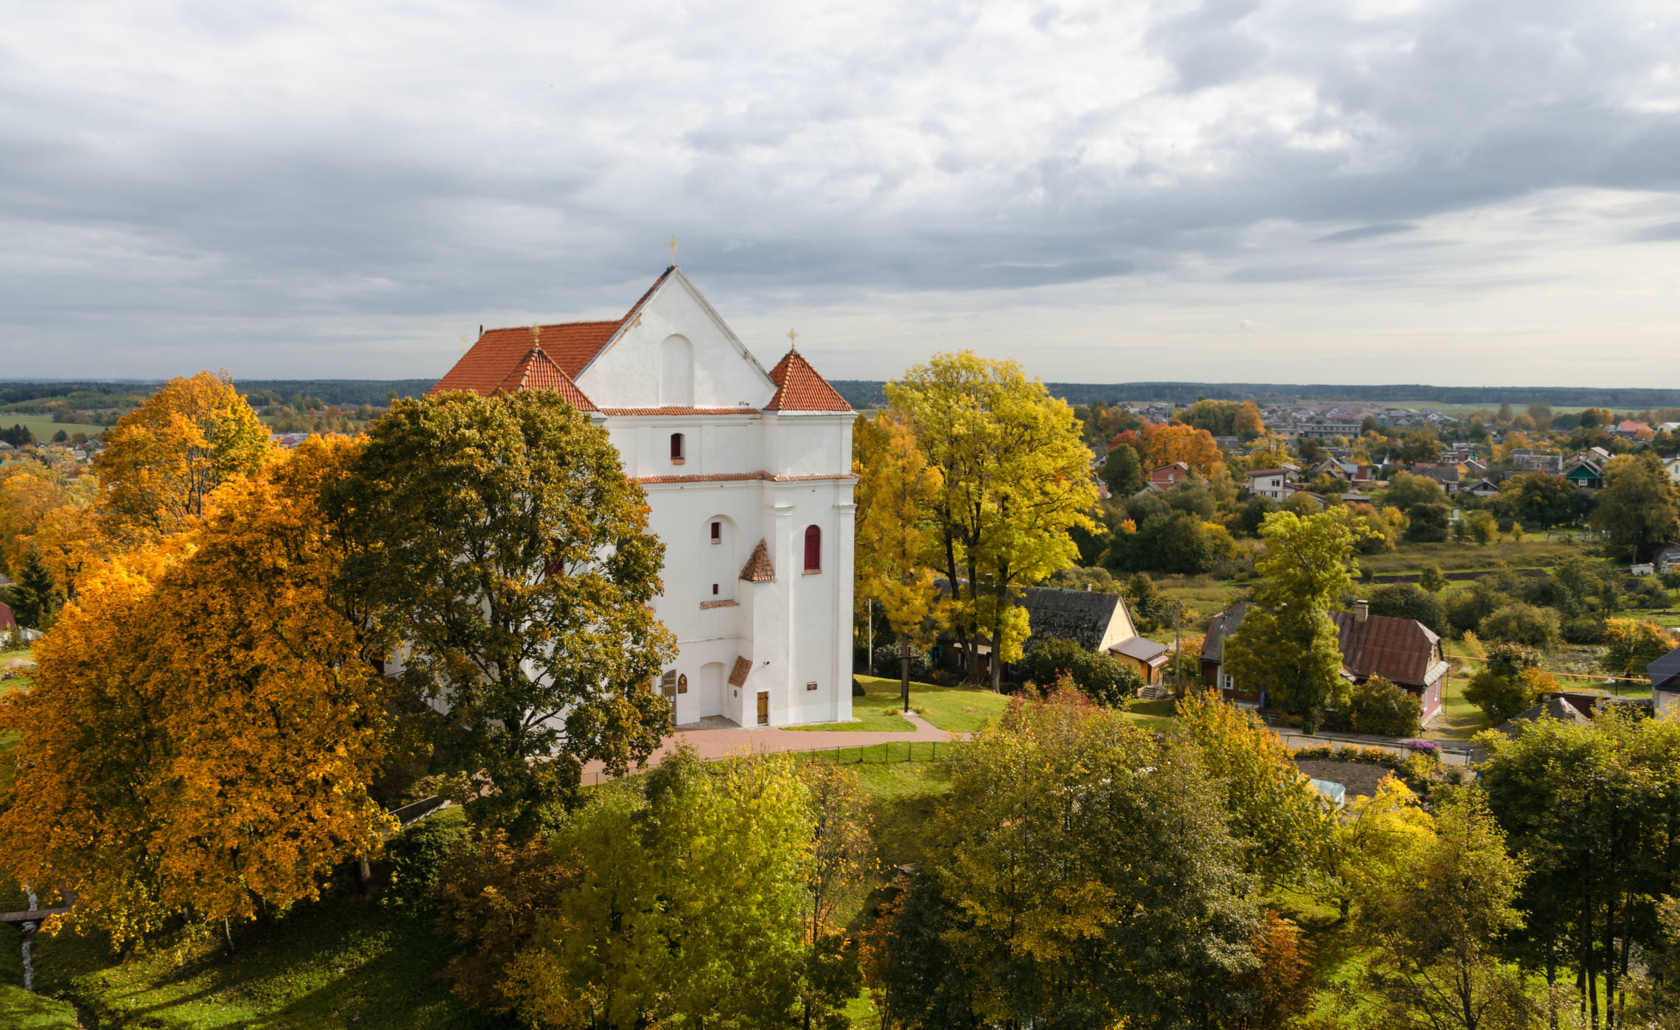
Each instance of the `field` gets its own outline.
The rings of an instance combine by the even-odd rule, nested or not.
[[[48,443],[58,431],[63,430],[69,435],[79,431],[93,436],[104,431],[106,427],[93,425],[60,423],[54,423],[50,417],[28,416],[0,413],[0,428],[10,429],[14,424],[21,424],[31,431],[39,443]]]
[[[1584,556],[1587,549],[1569,539],[1555,538],[1548,540],[1541,534],[1528,534],[1520,541],[1502,541],[1486,545],[1477,545],[1458,542],[1428,543],[1403,543],[1393,552],[1358,557],[1359,568],[1375,574],[1416,573],[1431,564],[1438,565],[1444,572],[1461,571],[1485,571],[1504,563],[1514,568],[1538,568],[1554,566],[1569,556]]]

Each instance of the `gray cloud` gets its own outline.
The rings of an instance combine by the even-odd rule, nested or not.
[[[729,314],[788,309],[900,312],[952,305],[1003,324],[1043,303],[1098,305],[1125,319],[1124,281],[1147,282],[1150,302],[1224,311],[1221,326],[1247,320],[1251,300],[1217,290],[1335,283],[1345,303],[1374,305],[1432,289],[1487,296],[1492,320],[1501,293],[1544,276],[1554,288],[1597,272],[1518,268],[1551,246],[1566,254],[1586,240],[1680,240],[1680,95],[1664,70],[1680,36],[1680,13],[1656,3],[1470,1],[1451,5],[1220,0],[1158,4],[1154,10],[1070,3],[1040,9],[856,3],[795,12],[773,4],[710,12],[639,3],[595,10],[501,3],[466,11],[309,2],[265,6],[185,4],[161,15],[98,2],[45,5],[13,15],[0,68],[0,351],[7,374],[156,375],[221,363],[252,374],[401,374],[417,347],[444,363],[460,325],[616,311],[658,270],[668,232],[683,238],[682,261]],[[1126,378],[1074,358],[1047,378]],[[1399,247],[1392,238],[1426,230],[1454,247]],[[1591,197],[1643,197],[1637,218]],[[1314,244],[1340,244],[1333,263]]]

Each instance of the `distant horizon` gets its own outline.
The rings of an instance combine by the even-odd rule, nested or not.
[[[1557,407],[1605,407],[1624,412],[1680,407],[1680,389],[1642,387],[1520,386],[1448,386],[1418,383],[1295,383],[1160,381],[1081,382],[1041,380],[1049,391],[1074,403],[1117,402],[1186,405],[1198,399],[1223,400],[1253,399],[1264,406],[1299,404],[1470,406],[1522,405],[1538,402]],[[428,377],[390,378],[234,378],[239,388],[293,393],[326,386],[365,390],[370,385],[422,393],[438,380]],[[0,387],[155,386],[171,378],[0,377]],[[829,379],[854,406],[865,407],[879,404],[881,387],[892,379]]]

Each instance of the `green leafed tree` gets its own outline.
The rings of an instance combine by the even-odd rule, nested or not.
[[[1524,925],[1516,902],[1525,877],[1524,863],[1507,851],[1505,834],[1480,793],[1469,788],[1440,804],[1432,838],[1412,855],[1412,862],[1369,884],[1360,902],[1360,926],[1374,953],[1368,974],[1378,1008],[1385,1011],[1384,1025],[1486,1030],[1533,1026],[1537,1005],[1527,990],[1525,974],[1498,954],[1504,938]]]
[[[1136,493],[1143,486],[1141,461],[1134,447],[1124,444],[1118,444],[1109,450],[1105,458],[1101,473],[1101,477],[1114,497],[1127,498]]]
[[[1254,996],[1235,981],[1258,964],[1247,942],[1258,922],[1237,844],[1224,825],[1221,791],[1188,745],[1161,745],[1118,715],[1090,705],[1068,690],[1045,702],[1017,702],[998,726],[979,733],[952,766],[952,792],[940,801],[933,831],[938,843],[909,884],[872,977],[885,999],[891,1025],[907,1027],[1014,1027],[1214,1026],[1253,1008]]]
[[[1255,567],[1263,579],[1254,592],[1257,607],[1250,609],[1225,645],[1225,664],[1230,675],[1246,689],[1264,690],[1273,704],[1293,712],[1318,713],[1330,702],[1345,700],[1347,692],[1335,625],[1328,614],[1342,592],[1351,586],[1356,526],[1341,508],[1302,517],[1286,511],[1269,515],[1260,532],[1267,544]]]
[[[651,755],[669,723],[669,704],[651,688],[662,667],[675,653],[674,638],[656,619],[649,604],[659,594],[664,545],[647,530],[647,505],[640,487],[626,477],[606,433],[551,391],[532,391],[483,397],[465,392],[396,402],[375,425],[347,488],[351,535],[365,544],[345,562],[347,580],[386,613],[404,647],[407,680],[424,695],[448,703],[442,718],[442,756],[455,770],[487,779],[490,788],[466,801],[471,816],[525,834],[537,827],[546,806],[575,803],[582,764],[596,759],[618,773]]]
[[[1615,459],[1606,470],[1606,484],[1599,494],[1597,507],[1590,519],[1590,525],[1605,533],[1610,547],[1627,560],[1637,562],[1647,559],[1653,546],[1680,538],[1680,493],[1653,452],[1647,451],[1638,456]]]

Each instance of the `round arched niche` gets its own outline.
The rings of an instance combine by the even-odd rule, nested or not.
[[[693,347],[688,339],[680,335],[673,334],[660,343],[659,405],[663,407],[692,407],[694,402],[694,362]]]

